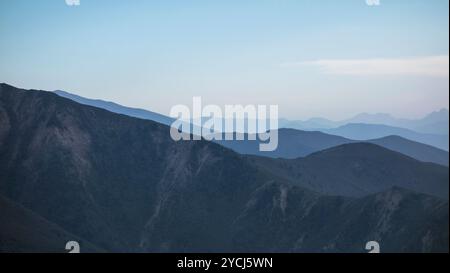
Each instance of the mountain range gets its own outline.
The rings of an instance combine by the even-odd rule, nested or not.
[[[448,135],[449,133],[449,113],[448,109],[441,109],[441,110],[433,112],[420,119],[407,119],[397,118],[385,113],[378,113],[374,114],[364,113],[359,114],[351,118],[338,121],[335,121],[323,118],[312,118],[304,121],[300,120],[296,120],[280,119],[280,127],[299,129],[302,130],[316,130],[336,128],[348,124],[361,124],[384,125],[392,127],[397,127],[407,129],[421,133],[427,134]]]
[[[262,156],[286,158],[294,158],[303,157],[315,152],[341,144],[355,142],[355,140],[363,140],[367,142],[374,143],[389,149],[396,151],[425,162],[431,162],[447,166],[449,165],[448,146],[448,136],[441,135],[421,134],[410,130],[382,125],[356,124],[350,124],[338,128],[319,131],[306,131],[281,128],[279,131],[279,146],[275,151],[261,153],[259,150],[259,141],[216,141],[216,142],[241,154],[258,155]],[[115,103],[85,98],[63,91],[53,91],[58,95],[70,99],[79,103],[104,109],[116,113],[154,121],[170,126],[174,122],[172,118],[146,110],[127,107]],[[445,115],[444,110],[436,114],[431,115],[423,120],[434,121],[443,118]],[[363,114],[354,118],[353,121],[362,121],[365,117],[365,121],[374,122],[376,121],[372,118],[367,117],[368,114]],[[309,122],[326,122],[333,123],[324,119],[313,119]]]
[[[61,90],[57,90],[53,92],[62,97],[68,98],[81,104],[88,105],[107,110],[114,113],[123,114],[129,116],[143,119],[152,120],[156,122],[170,126],[173,123],[174,119],[161,114],[142,109],[136,108],[126,107],[113,102],[106,101],[98,99],[91,99],[83,97],[67,92]]]
[[[449,166],[449,153],[445,151],[432,146],[413,141],[397,136],[391,136],[375,139],[371,139],[364,141],[357,141],[339,136],[324,133],[317,131],[303,131],[292,129],[285,129],[283,128],[278,130],[278,147],[274,151],[268,152],[260,152],[259,147],[261,141],[257,140],[248,140],[256,138],[250,137],[246,134],[240,137],[245,140],[219,140],[214,142],[231,149],[241,154],[250,155],[255,155],[274,158],[278,158],[293,159],[307,156],[313,153],[340,145],[344,144],[365,142],[379,145],[390,150],[395,151],[424,162],[430,162],[446,166]]]
[[[335,146],[300,159],[280,159],[241,155],[213,142],[201,141],[173,141],[169,136],[169,127],[153,121],[134,118],[74,102],[50,92],[18,89],[5,84],[0,84],[0,203],[2,207],[2,223],[0,227],[0,251],[35,252],[57,251],[58,245],[69,238],[81,241],[81,251],[136,252],[364,252],[366,241],[379,241],[384,252],[448,252],[448,168],[431,163],[424,163],[374,144],[366,143],[353,143]],[[39,234],[36,240],[27,240],[27,236],[34,236],[29,225]]]
[[[349,124],[358,124],[385,125],[391,127],[395,127],[405,129],[419,133],[431,135],[449,135],[449,112],[446,108],[441,110],[433,112],[421,119],[399,119],[387,114],[380,113],[376,114],[362,113],[351,118],[339,121],[334,121],[324,118],[312,118],[305,121],[297,120],[279,119],[279,128],[286,128],[310,131],[319,131],[336,128]],[[64,91],[58,90],[53,91],[60,96],[71,99],[82,104],[89,105],[108,110],[112,112],[123,114],[134,117],[152,120],[159,122],[166,125],[170,125],[174,119],[151,111],[123,106],[115,103],[97,99],[91,99],[83,97]]]
[[[384,191],[395,186],[436,196],[448,200],[448,167],[427,163],[423,163],[401,154],[370,143],[352,143],[338,146],[314,153],[304,158],[290,159],[276,159],[261,157],[250,157],[252,162],[258,167],[270,172],[275,176],[278,175],[294,184],[322,194],[355,197],[362,197],[367,195]]]
[[[449,145],[449,135],[441,135],[418,133],[414,131],[407,129],[402,128],[376,124],[362,124],[350,123],[336,128],[323,130],[323,132],[356,140],[368,140],[390,136],[394,135],[417,142],[425,144],[436,147],[440,149],[448,151]]]

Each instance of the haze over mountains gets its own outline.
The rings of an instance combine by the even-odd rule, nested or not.
[[[0,202],[6,203],[0,226],[0,251],[54,251],[67,236],[82,240],[82,251],[148,252],[365,252],[365,242],[373,240],[380,242],[384,252],[448,252],[448,168],[436,164],[420,162],[377,145],[364,143],[352,143],[333,147],[301,159],[292,160],[240,155],[216,143],[204,141],[173,141],[169,135],[169,127],[153,121],[134,118],[74,102],[49,92],[21,90],[5,84],[0,84]],[[45,244],[25,238],[20,233],[12,233],[9,225],[4,223],[15,223],[14,229],[26,230],[31,222],[41,233]],[[53,236],[58,229],[60,236]]]
[[[167,125],[171,125],[174,119],[157,113],[142,109],[127,107],[120,105],[116,103],[97,99],[90,99],[86,98],[67,92],[61,90],[57,90],[53,92],[62,97],[64,97],[85,105],[88,105],[96,107],[107,110],[111,112],[127,115],[133,117],[155,121]]]
[[[249,140],[248,134],[243,136],[244,140],[228,140],[214,141],[241,154],[262,156],[266,157],[292,159],[304,157],[316,152],[333,147],[344,144],[364,142],[368,143],[372,143],[403,154],[418,160],[425,162],[430,162],[446,166],[449,166],[449,152],[431,146],[396,136],[390,136],[377,139],[371,139],[364,141],[358,141],[334,135],[324,133],[317,131],[303,131],[292,129],[285,129],[283,128],[278,130],[278,145],[277,149],[271,152],[261,152],[259,149],[260,140]]]
[[[385,125],[365,124],[355,124],[347,124],[340,127],[331,129],[323,130],[325,132],[331,134],[349,138],[356,140],[369,140],[379,138],[383,138],[389,136],[400,136],[403,138],[429,145],[448,151],[449,139],[448,135],[439,135],[418,133],[411,130],[402,128],[389,126]]]
[[[388,114],[371,114],[365,113],[359,114],[352,118],[340,121],[334,121],[323,118],[312,118],[305,121],[282,119],[279,120],[279,127],[311,131],[318,131],[336,128],[349,124],[360,124],[385,125],[398,130],[401,128],[419,133],[433,135],[449,135],[449,112],[446,108],[441,110],[434,112],[419,120],[397,119]],[[57,90],[55,93],[63,97],[71,99],[80,103],[97,107],[108,110],[112,112],[124,114],[135,117],[152,120],[168,125],[172,123],[173,119],[160,114],[145,110],[127,107],[114,103],[96,99],[88,99],[65,91]],[[386,136],[390,132],[385,132],[382,137]]]
[[[448,149],[448,135],[435,135],[418,133],[405,129],[381,125],[359,124],[350,124],[334,129],[325,129],[321,131],[310,131],[314,126],[319,124],[325,128],[336,126],[337,123],[323,119],[312,119],[304,124],[310,126],[304,131],[283,128],[279,130],[279,146],[275,151],[260,153],[259,148],[260,141],[215,141],[218,143],[239,153],[243,154],[285,158],[294,158],[303,157],[318,151],[342,144],[350,143],[356,140],[364,140],[404,154],[419,160],[448,166],[449,162]],[[84,98],[64,91],[54,91],[58,95],[86,105],[90,105],[113,112],[139,118],[152,120],[169,126],[173,122],[172,118],[146,110],[130,108],[109,102]],[[397,120],[407,124],[407,120],[398,120],[386,115],[379,115],[360,114],[347,122],[365,121],[371,123],[380,122],[384,119],[392,123]],[[430,115],[415,123],[420,125],[431,124],[445,120],[447,112],[444,110]],[[289,128],[285,120],[280,120],[280,126]],[[401,137],[393,137],[395,135]]]
[[[449,113],[447,109],[442,109],[439,111],[434,112],[419,120],[398,119],[386,114],[370,114],[364,113],[343,121],[333,121],[321,118],[313,118],[306,121],[291,121],[284,119],[280,120],[280,127],[297,129],[309,131],[319,131],[356,140],[370,140],[395,135],[414,141],[429,145],[448,151],[449,147]]]
[[[384,125],[408,129],[421,133],[429,134],[448,135],[449,133],[449,113],[448,109],[441,109],[441,110],[433,112],[421,119],[413,120],[415,119],[403,119],[397,118],[385,113],[379,113],[375,114],[363,113],[357,115],[351,118],[339,121],[334,121],[322,118],[312,118],[306,121],[281,119],[280,123],[282,127],[305,130],[326,129],[336,128],[348,124],[363,124]]]

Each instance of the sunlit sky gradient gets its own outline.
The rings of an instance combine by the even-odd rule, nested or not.
[[[291,0],[228,0],[216,1],[82,0],[80,6],[67,6],[64,0],[0,0],[0,81],[25,88],[52,90],[60,89],[90,98],[99,98],[130,106],[143,108],[166,114],[174,104],[192,104],[192,96],[202,96],[204,103],[222,104],[279,104],[280,116],[296,119],[318,116],[334,119],[346,118],[361,112],[387,112],[399,117],[416,118],[443,107],[448,108],[449,94],[448,59],[449,51],[449,0],[381,0],[380,6],[368,6],[365,0]]]

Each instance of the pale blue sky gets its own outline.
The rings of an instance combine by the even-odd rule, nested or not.
[[[388,112],[400,117],[419,117],[429,112],[448,106],[449,95],[448,60],[449,51],[448,0],[381,0],[381,6],[368,6],[364,0],[266,0],[151,1],[147,0],[81,0],[81,6],[67,6],[64,0],[0,0],[0,81],[26,88],[53,90],[60,89],[88,97],[114,101],[128,106],[139,107],[167,114],[173,104],[192,104],[192,96],[202,96],[204,103],[222,104],[279,104],[280,116],[297,119],[319,116],[335,119],[347,118],[360,112]]]

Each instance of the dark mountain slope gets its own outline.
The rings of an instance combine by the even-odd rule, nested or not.
[[[0,193],[65,230],[108,251],[123,252],[152,251],[156,252],[241,251],[245,245],[247,251],[297,251],[301,250],[322,251],[324,243],[357,246],[366,244],[361,238],[372,237],[374,231],[362,222],[354,221],[351,226],[343,226],[341,233],[357,231],[364,236],[348,236],[341,240],[330,233],[335,221],[347,222],[347,214],[356,218],[371,214],[370,209],[361,212],[358,206],[350,207],[348,213],[335,217],[337,207],[364,199],[324,196],[296,186],[280,173],[272,173],[256,166],[246,158],[211,142],[175,142],[170,139],[168,127],[149,121],[132,118],[76,103],[47,92],[21,90],[2,84],[0,88]],[[393,238],[386,250],[393,251],[440,250],[449,244],[439,238],[448,236],[448,210],[436,210],[437,207],[448,206],[446,201],[418,194],[402,207],[405,216],[380,212],[380,216],[391,230],[399,230],[398,240]],[[323,226],[322,240],[298,241],[303,236],[317,236],[312,228],[305,228],[296,233],[283,233],[289,226],[283,219],[279,220],[264,211],[261,215],[258,210],[277,206],[294,211],[293,218],[308,214],[306,225],[310,227]],[[265,224],[281,232],[256,241],[249,233],[267,232],[267,228],[252,229],[261,220],[271,220]],[[360,248],[331,248],[327,251],[360,251]],[[288,188],[277,200],[276,189]],[[434,206],[425,206],[421,198],[430,199]],[[411,221],[415,222],[417,232],[410,232]],[[381,243],[387,238],[387,233],[381,233],[379,239]],[[420,245],[409,245],[410,240],[425,242]],[[278,242],[289,241],[298,243],[280,246]],[[368,207],[375,206],[373,199],[367,199]],[[389,196],[385,202],[394,201]]]
[[[272,152],[260,152],[259,147],[260,141],[248,140],[248,135],[244,135],[245,141],[236,140],[228,141],[216,141],[216,142],[241,154],[253,155],[257,155],[275,158],[296,158],[305,156],[317,151],[325,149],[347,143],[351,143],[353,141],[342,137],[327,134],[320,132],[315,132],[303,131],[292,129],[278,129],[278,146],[276,150]]]
[[[0,252],[49,252],[62,253],[67,252],[64,247],[68,241],[76,241],[80,244],[80,248],[84,252],[101,252],[104,251],[94,246],[88,242],[74,235],[69,233],[53,223],[50,222],[40,216],[10,200],[0,195]]]
[[[282,159],[277,160],[259,157],[249,157],[259,168],[264,168],[272,173],[303,187],[328,195],[337,195],[358,197],[386,190],[395,186],[448,199],[449,182],[449,175],[447,167],[429,163],[423,163],[411,158],[370,143],[346,144],[315,153],[307,157],[292,160]]]
[[[440,201],[432,197],[415,193],[398,188],[393,188],[387,191],[358,199],[335,197],[312,196],[306,194],[298,188],[274,184],[268,184],[256,191],[245,210],[238,218],[233,227],[235,234],[234,247],[241,252],[365,252],[365,242],[375,240],[380,244],[381,252],[387,253],[394,252],[448,252],[448,232],[439,233],[448,228],[448,203]],[[399,239],[404,245],[397,245]],[[403,228],[397,229],[399,223]]]
[[[172,243],[171,249],[192,249],[213,250],[223,249],[227,235],[223,221],[233,222],[230,218],[246,201],[250,191],[263,182],[256,179],[256,170],[250,167],[234,153],[218,145],[206,141],[186,142],[173,142],[169,135],[169,128],[154,122],[131,118],[92,107],[81,105],[47,92],[24,91],[3,84],[0,91],[1,127],[2,137],[0,141],[0,191],[10,198],[29,208],[65,229],[91,241],[98,246],[114,251],[141,251],[142,231],[163,217],[160,213],[161,206],[170,204],[172,198],[184,198],[181,215],[168,220],[177,222],[177,230],[187,238],[192,238],[196,244],[186,242]],[[202,229],[197,229],[196,223],[201,224]],[[150,247],[162,249],[158,244]],[[160,234],[155,238],[164,238]]]
[[[53,92],[62,97],[70,99],[81,104],[87,105],[107,110],[115,113],[127,115],[133,117],[150,120],[157,122],[162,124],[169,125],[174,121],[174,119],[157,113],[142,109],[128,107],[124,106],[111,102],[102,100],[85,98],[80,96],[63,91],[59,90]]]
[[[367,141],[369,142],[406,155],[410,157],[414,158],[423,162],[429,162],[438,164],[449,167],[449,152],[436,148],[432,146],[416,142],[397,136],[388,136],[383,138],[371,140]]]

